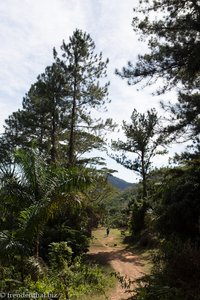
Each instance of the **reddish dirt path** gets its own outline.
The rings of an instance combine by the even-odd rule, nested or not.
[[[115,242],[115,237],[113,237],[111,232],[110,237],[105,237],[105,235],[103,239],[98,239],[98,245],[92,245],[89,253],[92,258],[100,264],[105,265],[110,264],[115,271],[120,273],[121,276],[126,276],[132,280],[134,280],[140,277],[144,274],[144,270],[145,262],[142,258],[135,254],[127,250],[121,245],[118,246]],[[127,299],[132,295],[129,293],[125,293],[125,290],[121,286],[119,282],[116,288],[110,296],[109,300],[118,300]]]

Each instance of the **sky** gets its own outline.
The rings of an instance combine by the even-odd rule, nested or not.
[[[128,59],[135,63],[138,55],[144,53],[148,50],[146,42],[139,42],[138,37],[134,32],[131,25],[134,14],[133,7],[137,6],[138,0],[26,0],[8,0],[4,1],[0,1],[0,39],[1,43],[0,54],[0,132],[3,132],[3,128],[4,120],[13,112],[21,108],[22,98],[36,80],[37,76],[44,71],[45,67],[53,62],[52,50],[54,46],[58,50],[64,39],[67,44],[69,38],[73,33],[76,28],[83,30],[90,34],[96,45],[96,54],[102,51],[104,59],[109,58],[108,75],[108,79],[111,83],[109,90],[109,96],[111,103],[107,106],[108,110],[105,116],[111,118],[120,125],[123,120],[129,121],[132,112],[135,107],[140,113],[154,107],[162,114],[159,103],[160,100],[173,100],[177,97],[174,92],[169,93],[163,96],[151,96],[156,88],[153,86],[143,89],[137,90],[138,86],[128,86],[126,82],[114,74],[116,68],[120,69],[127,64]],[[114,160],[108,158],[103,154],[106,159],[108,167],[117,170],[116,176],[130,182],[135,182],[138,178],[134,173],[117,164]],[[154,162],[155,166],[161,166],[166,164],[168,160],[168,156],[156,158]],[[170,155],[178,150],[178,146],[173,146],[169,151]],[[112,135],[112,138],[116,139],[121,135],[117,132]]]

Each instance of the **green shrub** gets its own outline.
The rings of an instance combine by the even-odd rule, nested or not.
[[[138,281],[138,285],[134,299],[141,300],[200,300],[200,248],[188,241],[184,243],[176,238],[169,241],[162,241],[159,252],[154,257],[154,266],[151,275],[144,277]]]
[[[82,262],[81,258],[77,258],[74,263],[70,266],[70,271],[72,272],[72,276],[69,284],[69,288],[68,290],[70,299],[81,299],[85,295],[100,294],[104,294],[107,287],[111,286],[113,282],[112,276],[104,272],[103,269],[96,265],[90,264],[86,264]]]
[[[49,245],[50,250],[49,253],[49,257],[51,266],[56,269],[62,268],[65,263],[66,263],[69,265],[71,263],[72,255],[73,254],[72,249],[68,246],[67,242],[63,242],[65,241],[57,243],[54,242]]]

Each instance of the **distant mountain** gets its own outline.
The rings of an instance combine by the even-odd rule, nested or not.
[[[120,190],[124,190],[134,185],[133,183],[130,183],[126,181],[114,176],[109,174],[108,177],[108,181],[111,185]]]

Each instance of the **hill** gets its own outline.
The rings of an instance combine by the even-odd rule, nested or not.
[[[108,182],[114,187],[120,190],[124,190],[134,185],[133,183],[130,183],[126,181],[114,176],[109,174],[108,177]]]

